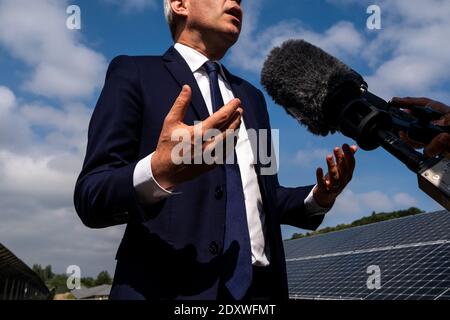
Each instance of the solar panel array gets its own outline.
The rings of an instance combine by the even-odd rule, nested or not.
[[[290,296],[294,299],[351,299],[374,300],[433,300],[450,300],[450,212],[442,211],[392,220],[330,233],[285,242],[285,246]]]

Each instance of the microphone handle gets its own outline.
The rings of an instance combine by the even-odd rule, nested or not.
[[[412,171],[417,174],[419,187],[423,191],[446,209],[450,211],[450,160],[444,157],[427,160],[422,154],[416,151],[391,132],[384,130],[378,130],[377,133],[380,145],[387,151],[407,166]]]
[[[426,160],[424,156],[420,153],[415,150],[400,139],[393,133],[386,130],[381,129],[376,132],[380,146],[382,147],[391,154],[403,163],[412,171],[417,174],[421,171]]]
[[[450,211],[450,159],[444,158],[440,158],[438,159],[433,159],[428,162],[427,163],[418,175],[419,187],[423,191],[449,211]]]

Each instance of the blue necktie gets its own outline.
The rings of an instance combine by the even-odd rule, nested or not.
[[[245,206],[245,200],[239,166],[235,153],[234,158],[234,164],[225,164],[226,179],[227,187],[225,239],[224,240],[224,253],[228,250],[234,251],[233,247],[238,249],[235,255],[225,262],[227,268],[234,271],[225,284],[231,295],[237,300],[243,299],[248,290],[252,281],[252,263],[250,239]],[[218,81],[220,67],[216,62],[207,61],[204,66],[209,78],[212,103],[214,112],[218,111],[224,104]]]

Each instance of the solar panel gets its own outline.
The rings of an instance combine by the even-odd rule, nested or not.
[[[318,235],[300,239],[298,240],[292,240],[285,243],[290,245],[290,247],[285,248],[285,252],[287,259],[291,258],[295,258],[303,256],[319,255],[336,252],[337,248],[344,246],[364,231],[362,228],[355,228],[344,231],[340,231],[322,235]]]
[[[381,300],[427,300],[450,299],[450,215],[447,211],[438,213],[426,214],[388,221],[351,229],[287,242],[287,265],[290,294],[291,298],[310,299],[358,299]],[[369,267],[379,270],[379,286],[372,287],[373,275]],[[318,250],[314,251],[308,245]]]

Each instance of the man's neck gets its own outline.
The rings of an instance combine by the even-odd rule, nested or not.
[[[222,59],[225,55],[229,47],[228,45],[222,43],[222,44],[216,43],[219,41],[215,41],[215,43],[211,43],[211,41],[205,41],[201,35],[197,33],[191,33],[183,32],[178,38],[175,42],[182,44],[191,48],[197,51],[205,56],[209,59],[213,61],[218,61]]]

